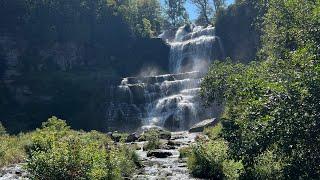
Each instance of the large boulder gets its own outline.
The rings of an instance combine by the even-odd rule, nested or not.
[[[201,132],[206,128],[210,127],[214,127],[217,124],[218,120],[214,118],[212,119],[205,120],[201,122],[196,124],[189,129],[189,132],[192,133],[197,132]]]
[[[139,138],[139,136],[135,133],[130,134],[126,139],[126,142],[129,143],[130,142],[134,142],[138,140]]]

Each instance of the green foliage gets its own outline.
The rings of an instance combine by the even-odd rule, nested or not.
[[[284,174],[283,170],[285,169],[286,163],[283,157],[276,157],[280,155],[276,155],[278,154],[274,152],[274,150],[268,151],[270,150],[266,150],[263,154],[259,155],[255,160],[254,166],[255,172],[254,170],[255,176],[259,179],[284,179]]]
[[[215,127],[211,127],[207,128],[203,131],[204,134],[208,136],[211,140],[215,140],[221,138],[222,134],[222,128],[223,128],[221,123],[218,123]]]
[[[211,68],[201,85],[201,95],[206,102],[207,105],[211,103],[212,102],[217,102],[221,104],[225,102],[225,98],[227,98],[225,95],[226,92],[232,93],[234,92],[229,92],[230,87],[229,86],[228,81],[232,76],[230,75],[234,75],[241,74],[247,68],[242,64],[235,64],[235,65],[229,60],[228,60],[224,63],[216,61],[211,65]]]
[[[153,36],[154,32],[152,30],[152,26],[149,20],[144,18],[142,21],[143,26],[142,27],[144,28],[142,28],[140,33],[142,37],[144,37],[149,38]]]
[[[202,21],[202,25],[206,26],[210,24],[211,24],[213,18],[214,10],[212,6],[211,7],[211,2],[208,1],[210,0],[191,0],[191,1],[198,9],[200,17],[199,15],[198,19],[197,21],[198,23],[200,18]]]
[[[30,133],[28,134],[20,134],[16,136],[2,135],[0,135],[0,168],[4,166],[24,162],[26,157],[26,153],[25,152],[24,147],[31,143],[30,138],[31,140],[31,135]]]
[[[129,177],[135,169],[137,160],[133,152],[122,145],[118,146],[114,146],[111,140],[105,135],[94,131],[89,133],[72,131],[63,120],[52,117],[47,122],[43,123],[42,128],[37,130],[32,136],[32,142],[26,149],[28,155],[27,168],[33,177],[37,179],[119,179],[123,177]]]
[[[190,154],[188,157],[188,167],[192,174],[197,177],[203,178],[218,179],[223,179],[225,178],[230,179],[236,179],[240,176],[243,171],[243,166],[241,162],[237,162],[228,159],[228,146],[225,141],[221,139],[216,139],[218,140],[207,142],[199,142],[193,146]]]
[[[225,104],[225,111],[221,122],[223,126],[221,136],[228,144],[228,154],[231,159],[242,160],[245,171],[242,177],[257,179],[315,179],[320,176],[319,137],[319,93],[320,86],[319,39],[319,1],[310,0],[306,1],[296,0],[280,1],[270,0],[263,19],[264,23],[262,57],[264,61],[247,65],[227,63],[215,63],[210,70],[202,85],[202,94],[208,103],[216,101]]]
[[[179,157],[180,158],[188,158],[186,157],[190,156],[192,148],[188,146],[184,147],[183,147],[179,149],[179,154],[180,152]]]
[[[244,171],[244,167],[241,161],[236,162],[233,160],[224,160],[222,164],[224,176],[224,179],[233,180],[240,179],[240,178]]]
[[[223,11],[226,6],[225,0],[191,0],[190,2],[194,4],[197,8],[199,12],[197,13],[199,14],[196,21],[196,24],[204,26],[207,26],[213,23],[216,18],[218,12]]]
[[[189,18],[185,8],[184,6],[186,2],[186,0],[165,0],[165,6],[164,15],[165,13],[164,28],[167,29],[172,29],[177,28],[189,22]]]
[[[319,51],[320,22],[319,21],[320,16],[319,9],[319,0],[309,0],[305,1],[301,0],[292,0],[288,1],[284,0],[277,1],[273,0],[270,0],[268,10],[264,18],[264,33],[262,37],[263,44],[261,54],[266,56],[270,58],[278,58],[283,59],[288,57],[292,51],[295,51],[302,48],[308,47],[309,50],[313,49],[317,54]]]
[[[160,141],[159,134],[156,130],[148,130],[150,131],[146,131],[148,132],[144,134],[145,138],[145,140],[148,142],[144,145],[143,149],[146,150],[150,150],[159,149],[161,145]]]
[[[124,0],[126,1],[121,2],[117,8],[131,28],[134,33],[139,36],[142,37],[146,38],[153,37],[158,34],[160,34],[161,26],[162,22],[162,18],[160,9],[160,5],[159,1],[155,0],[137,0],[133,1],[129,0]]]

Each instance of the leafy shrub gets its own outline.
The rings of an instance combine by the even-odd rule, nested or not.
[[[222,179],[226,178],[235,179],[240,176],[243,170],[243,166],[240,162],[236,162],[228,159],[228,153],[227,155],[228,147],[226,142],[221,139],[217,140],[208,142],[199,142],[193,146],[190,154],[188,157],[188,167],[191,172],[195,177],[215,179]]]
[[[241,176],[244,170],[244,168],[242,162],[239,161],[237,162],[233,160],[224,160],[222,164],[224,176],[224,179],[233,180],[239,179]]]
[[[171,138],[171,132],[166,130],[156,128],[152,128],[146,131],[140,136],[139,140],[142,141],[146,141],[150,136],[154,136],[157,135],[159,139],[163,139],[168,140]]]
[[[255,157],[254,169],[255,177],[259,179],[284,179],[284,170],[286,165],[286,161],[280,156],[275,153],[273,148],[273,150],[268,150],[263,153],[256,158]]]
[[[191,150],[192,150],[188,145],[187,147],[183,147],[179,149],[179,154],[180,152],[179,157],[180,158],[186,158],[191,154]]]
[[[159,137],[159,133],[158,135],[157,131],[151,130],[144,134],[144,135],[146,139],[147,143],[144,145],[143,149],[146,150],[150,150],[159,149],[161,145],[160,139]]]
[[[31,135],[30,133],[28,134],[20,134],[16,136],[10,136],[8,135],[0,136],[0,167],[12,164],[20,163],[25,161],[26,155],[24,148],[26,146],[31,143],[30,142]]]
[[[121,145],[117,146],[114,146],[111,140],[105,135],[94,131],[89,133],[72,131],[63,120],[52,117],[47,122],[43,123],[42,128],[37,130],[32,137],[32,143],[26,148],[28,154],[27,169],[35,179],[119,179],[122,177],[131,175],[135,169],[137,160],[134,156],[132,151]]]
[[[223,124],[219,123],[214,127],[205,128],[204,130],[204,134],[208,136],[211,140],[215,140],[221,138],[222,129],[222,125]]]

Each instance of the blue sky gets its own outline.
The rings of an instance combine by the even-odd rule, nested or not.
[[[194,6],[194,5],[191,4],[190,1],[187,0],[186,8],[189,14],[191,20],[197,19],[196,18],[198,14],[198,11],[197,10]],[[234,0],[226,0],[227,4],[230,4],[234,2]],[[161,0],[161,3],[165,2],[163,1],[165,0]]]

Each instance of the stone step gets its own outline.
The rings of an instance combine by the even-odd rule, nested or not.
[[[199,79],[203,77],[204,75],[203,73],[196,71],[192,72],[183,73],[173,74],[169,74],[156,76],[142,77],[128,77],[123,79],[123,85],[128,84],[142,84],[140,83],[148,84],[152,84],[161,83],[165,81],[174,81],[188,79]]]

